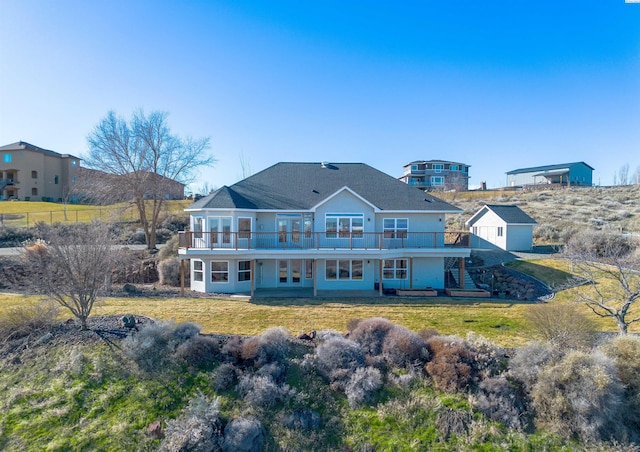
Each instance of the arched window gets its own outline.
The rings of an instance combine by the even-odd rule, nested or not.
[[[33,187],[31,191],[32,196],[37,196],[38,194],[38,189],[34,187]]]
[[[33,179],[37,179],[38,175],[37,170],[36,172],[35,170],[31,172],[31,176]]]

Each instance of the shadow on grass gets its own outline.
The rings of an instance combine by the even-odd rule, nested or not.
[[[542,265],[528,261],[516,261],[505,264],[506,268],[507,267],[525,274],[537,279],[552,288],[561,288],[566,289],[576,280],[576,276],[566,271]]]
[[[250,304],[265,306],[319,306],[333,304],[352,306],[405,306],[428,307],[457,306],[468,306],[499,305],[506,308],[516,305],[529,304],[534,304],[535,302],[509,300],[489,298],[481,300],[477,299],[445,297],[413,298],[387,296],[388,297],[330,297],[296,298],[276,297],[254,298],[249,300]]]

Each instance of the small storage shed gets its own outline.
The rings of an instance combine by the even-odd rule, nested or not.
[[[485,205],[465,223],[470,228],[471,238],[471,247],[485,249],[499,248],[508,251],[527,251],[533,248],[533,227],[538,223],[517,206],[513,205]]]

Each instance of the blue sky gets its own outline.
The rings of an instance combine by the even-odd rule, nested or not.
[[[504,186],[509,169],[584,160],[596,169],[593,182],[608,186],[621,166],[628,163],[632,171],[640,167],[640,4],[627,4],[622,1],[401,1],[250,1],[0,0],[0,145],[22,140],[51,150],[82,156],[87,152],[86,136],[110,109],[128,117],[136,109],[168,111],[172,131],[180,136],[210,137],[215,166],[203,170],[193,185],[216,187],[233,184],[249,171],[254,173],[280,161],[364,162],[394,176],[401,176],[403,165],[413,160],[446,159],[470,164],[471,186],[486,180],[488,187]]]

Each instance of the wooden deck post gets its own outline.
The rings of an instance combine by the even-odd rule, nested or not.
[[[184,259],[181,259],[180,272],[181,296],[184,296],[185,280],[184,282],[185,272],[185,263]]]
[[[464,274],[465,272],[465,262],[463,257],[459,257],[459,274],[460,288],[463,289],[465,288]]]

